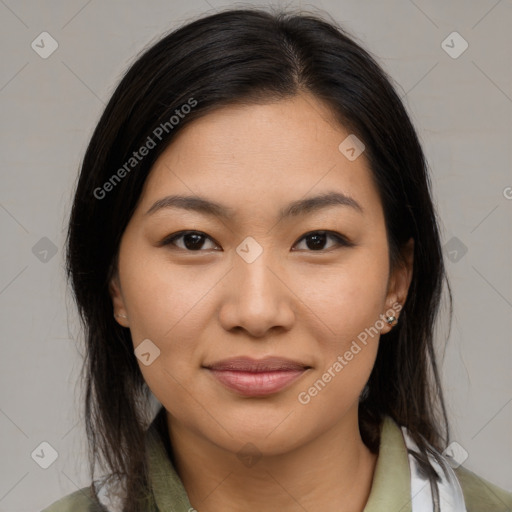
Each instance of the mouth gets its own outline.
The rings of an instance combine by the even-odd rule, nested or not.
[[[230,390],[245,396],[265,396],[274,394],[285,389],[303,375],[312,366],[285,358],[273,357],[258,360],[247,357],[235,357],[204,366],[216,380]]]

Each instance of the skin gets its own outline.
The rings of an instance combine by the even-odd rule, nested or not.
[[[135,348],[147,338],[160,349],[160,355],[147,367],[138,360],[145,382],[167,410],[168,429],[178,471],[193,507],[201,512],[252,511],[362,511],[368,499],[377,457],[363,444],[358,427],[358,399],[374,365],[380,336],[371,336],[358,354],[306,405],[298,402],[298,393],[308,390],[349,347],[361,332],[373,325],[394,305],[404,303],[411,280],[413,239],[403,249],[405,264],[390,272],[383,209],[364,154],[350,162],[337,147],[350,134],[330,117],[328,108],[309,94],[302,93],[292,98],[266,104],[225,107],[185,126],[155,164],[145,184],[139,203],[121,239],[118,272],[110,287],[115,313],[127,316],[116,321],[130,329]],[[300,360],[312,367],[283,391],[264,397],[245,397],[224,388],[202,365],[240,355],[258,358],[275,355]],[[278,211],[290,202],[333,190],[352,196],[363,208],[363,214],[347,206],[334,206],[276,222]],[[229,220],[175,208],[162,209],[150,215],[145,214],[155,201],[171,194],[198,195],[234,209]],[[207,234],[196,250],[187,249],[185,236],[166,246],[157,245],[167,236],[187,229]],[[303,235],[320,229],[336,232],[355,244],[350,248],[329,237],[318,248]],[[254,262],[248,264],[235,250],[250,235],[264,251]],[[251,465],[236,456],[248,442],[255,446],[260,459]],[[393,328],[384,322],[381,335]]]

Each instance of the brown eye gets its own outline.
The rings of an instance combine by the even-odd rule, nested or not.
[[[184,231],[172,235],[163,240],[160,244],[162,246],[173,245],[180,249],[192,252],[197,252],[204,248],[205,240],[209,240],[212,241],[212,239],[205,234],[197,231]],[[182,244],[181,246],[176,243],[176,241],[181,240],[182,238]]]
[[[315,252],[332,249],[333,247],[346,246],[353,246],[353,244],[337,233],[333,232],[323,231],[316,231],[308,233],[301,238],[300,241],[305,240],[306,247],[311,251]],[[329,238],[335,241],[335,244],[329,248],[326,249],[325,246]]]

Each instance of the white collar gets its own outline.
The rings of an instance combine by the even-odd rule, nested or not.
[[[408,454],[411,477],[411,496],[412,512],[467,512],[461,487],[455,474],[448,460],[443,455],[439,454],[440,459],[443,461],[448,476],[445,475],[440,465],[431,454],[427,453],[429,461],[442,480],[437,483],[439,500],[437,499],[428,477],[421,474],[417,460],[410,452]],[[406,428],[402,426],[401,429],[407,449],[419,453],[419,448],[408,432]]]

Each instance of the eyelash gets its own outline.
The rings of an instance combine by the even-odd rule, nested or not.
[[[355,244],[338,233],[325,230],[319,230],[315,231],[312,231],[305,234],[297,241],[295,245],[310,236],[317,234],[327,235],[329,237],[337,241],[337,247],[326,249],[322,249],[317,251],[313,250],[307,250],[307,252],[328,252],[336,248],[345,247],[353,247]],[[190,230],[185,231],[181,231],[168,236],[159,243],[159,246],[164,246],[175,245],[174,241],[188,234],[197,234],[209,239],[217,245],[218,245],[211,237],[200,231]],[[188,252],[204,252],[204,250],[200,249],[196,251],[189,250],[185,248],[175,247],[177,249]]]

